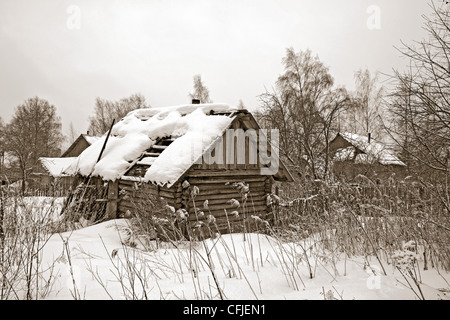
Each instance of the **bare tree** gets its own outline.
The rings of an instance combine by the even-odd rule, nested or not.
[[[431,1],[432,13],[430,17],[424,16],[425,24],[425,29],[428,33],[428,38],[410,45],[403,43],[403,48],[398,50],[410,61],[410,68],[403,72],[395,71],[394,78],[396,86],[391,95],[391,110],[393,117],[396,121],[389,126],[390,133],[403,149],[404,154],[408,156],[408,165],[420,168],[427,168],[433,172],[441,172],[437,175],[442,178],[448,175],[449,171],[450,149],[450,17],[449,8],[445,4],[437,5]]]
[[[56,157],[60,155],[63,138],[61,130],[61,122],[60,118],[56,113],[56,107],[45,100],[35,97],[27,100],[16,108],[14,116],[6,127],[4,136],[5,142],[5,150],[9,152],[14,158],[14,163],[20,170],[22,177],[22,191],[25,191],[29,173],[33,171],[38,164],[39,157]]]
[[[290,47],[283,59],[284,73],[278,79],[272,92],[267,91],[260,96],[262,110],[260,115],[265,126],[280,129],[280,152],[290,163],[301,171],[303,166],[309,169],[313,177],[317,178],[327,173],[328,169],[328,144],[337,121],[338,111],[345,107],[348,102],[348,94],[344,88],[333,89],[334,81],[327,67],[321,62],[317,56],[313,56],[310,50],[297,53]]]
[[[378,85],[378,73],[373,76],[367,68],[365,69],[360,69],[355,72],[355,91],[352,95],[352,102],[351,107],[347,109],[345,113],[341,115],[341,126],[344,130],[363,135],[371,134],[372,136],[376,136],[379,140],[383,140],[384,132],[382,122],[381,120],[384,114],[383,101],[384,87]]]
[[[77,138],[79,135],[72,122],[70,122],[69,127],[65,135],[64,134],[64,139],[62,147],[63,149],[67,149]]]
[[[71,121],[69,126],[68,133],[68,140],[71,145],[76,139],[77,139],[78,135],[77,131],[74,126],[72,122]]]
[[[134,94],[129,97],[123,98],[118,101],[107,100],[97,97],[95,102],[94,115],[89,118],[89,132],[94,135],[102,135],[109,130],[113,119],[119,120],[129,113],[131,111],[141,108],[148,108],[149,106],[146,102],[145,97],[140,94]]]
[[[2,118],[0,116],[0,180],[3,180],[4,160],[5,152],[5,125]]]
[[[200,103],[212,103],[212,101],[210,98],[209,94],[209,90],[204,84],[201,78],[201,75],[195,75],[193,78],[193,85],[194,91],[193,93],[189,93],[189,97],[192,99],[196,99],[200,100]]]

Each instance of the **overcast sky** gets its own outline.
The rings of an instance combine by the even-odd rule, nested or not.
[[[55,105],[63,123],[63,132],[67,133],[71,121],[80,134],[88,129],[88,117],[92,114],[96,97],[118,99],[140,92],[154,108],[188,103],[194,75],[200,73],[213,101],[237,105],[241,98],[248,109],[253,110],[258,106],[258,96],[273,85],[277,78],[283,71],[281,61],[288,47],[293,47],[296,51],[310,49],[329,67],[337,85],[343,85],[352,90],[354,85],[353,75],[357,69],[367,67],[372,72],[392,73],[392,68],[401,68],[405,63],[393,46],[400,46],[400,40],[410,42],[424,37],[422,15],[431,12],[426,0],[323,0],[319,1],[307,0],[216,0],[200,1],[172,0],[72,1],[52,0],[0,0],[0,115],[5,122],[9,121],[16,107],[29,97],[38,96]]]

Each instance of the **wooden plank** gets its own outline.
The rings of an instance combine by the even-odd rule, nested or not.
[[[143,178],[142,177],[128,176],[123,176],[119,179],[123,181],[136,182],[143,182]]]
[[[117,203],[119,191],[119,184],[118,180],[113,181],[115,182],[110,181],[109,183],[108,181],[108,196],[107,194],[108,201],[106,205],[106,210],[105,214],[108,219],[113,219],[117,218]]]
[[[143,156],[153,157],[157,157],[161,154],[159,153],[149,152],[145,152],[144,151]]]
[[[153,145],[151,148],[159,150],[164,150],[168,147],[165,145]]]

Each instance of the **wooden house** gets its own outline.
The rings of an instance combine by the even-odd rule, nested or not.
[[[77,139],[73,142],[61,156],[62,157],[76,157],[81,154],[84,150],[94,143],[95,141],[99,139],[100,138],[96,136],[92,136],[88,134],[80,134]]]
[[[406,164],[397,157],[392,149],[386,144],[370,137],[370,135],[366,136],[350,133],[338,133],[329,145],[330,156],[333,161],[333,171],[336,175],[345,177],[350,180],[361,174],[368,176],[375,176],[379,178],[385,178],[391,176],[393,173],[402,175],[405,172]]]
[[[57,158],[41,157],[39,160],[39,164],[32,174],[29,180],[29,188],[43,195],[52,196],[65,196],[72,186],[74,179],[73,175],[64,174],[63,171],[76,157]]]
[[[246,110],[233,108],[223,104],[194,104],[174,107],[141,109],[131,112],[113,127],[109,138],[105,135],[80,155],[66,171],[72,174],[76,174],[86,181],[87,176],[104,200],[105,206],[102,213],[96,215],[108,219],[124,216],[135,210],[145,210],[149,195],[161,197],[178,213],[185,213],[190,224],[197,224],[214,219],[214,228],[223,233],[241,230],[246,223],[249,227],[258,218],[271,222],[274,218],[268,197],[272,192],[273,181],[293,181],[292,176],[277,156],[269,143],[263,143],[266,136],[251,113]],[[270,157],[270,163],[264,156]]]
[[[70,165],[82,152],[96,141],[100,137],[92,136],[85,134],[81,134],[68,148],[60,157],[40,157],[38,165],[31,174],[29,185],[30,189],[37,190],[46,195],[65,195],[70,189],[74,181],[73,175],[65,174],[64,171],[68,165]]]

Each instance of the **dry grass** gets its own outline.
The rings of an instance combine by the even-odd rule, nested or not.
[[[127,299],[148,299],[153,291],[158,291],[161,299],[168,299],[168,293],[160,290],[158,282],[169,274],[176,275],[176,282],[192,284],[196,299],[228,299],[219,277],[242,279],[256,298],[264,292],[258,272],[268,264],[275,264],[280,268],[289,286],[296,290],[305,288],[305,275],[302,271],[306,265],[309,279],[315,278],[319,268],[336,277],[343,273],[337,267],[338,263],[354,257],[365,257],[365,268],[371,268],[371,259],[375,259],[383,273],[396,267],[406,284],[416,295],[418,299],[424,299],[421,289],[421,275],[418,260],[422,261],[421,268],[450,271],[450,227],[444,187],[427,184],[410,179],[377,181],[360,175],[357,185],[340,182],[307,181],[290,185],[282,185],[279,196],[268,194],[275,220],[270,222],[251,215],[252,205],[241,199],[251,199],[251,189],[238,201],[248,215],[242,234],[230,234],[231,242],[225,242],[218,232],[214,217],[209,216],[207,202],[202,209],[202,221],[188,223],[187,211],[174,209],[162,199],[149,195],[147,202],[138,204],[129,218],[130,223],[119,254],[115,252],[119,259],[111,259],[115,278],[121,285],[123,297]],[[51,235],[66,230],[68,221],[62,219],[63,225],[51,221],[52,212],[41,211],[38,216],[33,212],[37,209],[22,197],[3,195],[0,240],[1,257],[0,266],[1,286],[0,299],[41,299],[51,291],[55,275],[51,266],[42,266],[40,255],[43,247]],[[150,259],[144,253],[166,248],[176,249],[172,262]],[[270,236],[274,257],[263,256],[260,242]],[[238,256],[234,240],[243,234],[245,261]],[[83,299],[73,277],[73,299]],[[70,263],[70,251],[66,240],[62,249]],[[250,231],[257,234],[257,238],[246,235],[250,225],[261,227]],[[105,281],[92,269],[92,276],[101,284]],[[336,295],[323,291],[324,299]],[[191,192],[193,201],[197,192]],[[104,285],[105,292],[113,296]],[[225,250],[217,251],[219,245]],[[256,276],[259,281],[250,280]],[[335,292],[341,299],[342,294]]]

